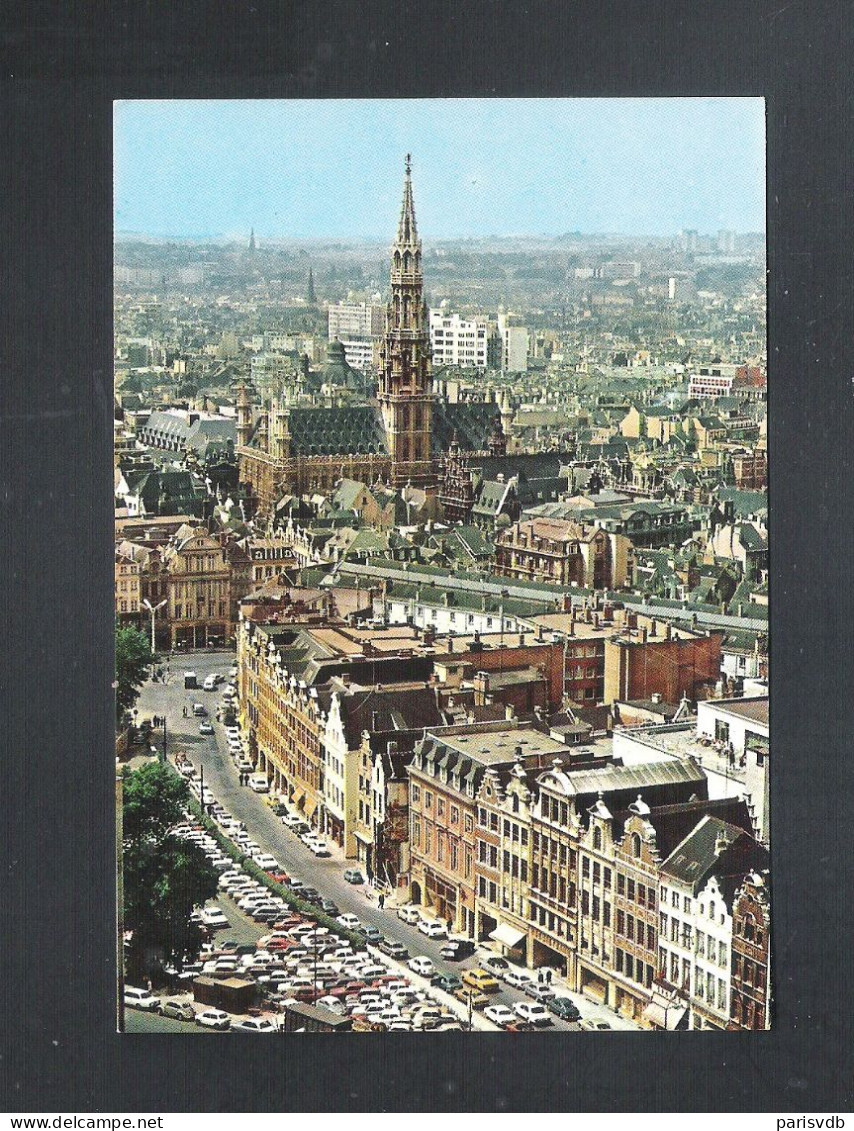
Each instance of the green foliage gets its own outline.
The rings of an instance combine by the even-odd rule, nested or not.
[[[123,785],[123,851],[124,927],[133,934],[128,958],[128,973],[146,973],[160,959],[181,962],[186,955],[196,955],[200,949],[201,933],[188,919],[194,908],[217,894],[217,874],[200,847],[171,834],[168,830],[181,820],[189,795],[187,785],[169,765],[151,762],[137,771],[126,773]]]
[[[116,706],[118,718],[131,709],[138,698],[139,690],[146,678],[155,657],[150,648],[148,637],[137,628],[130,626],[116,628]]]
[[[355,950],[365,950],[366,944],[364,937],[347,930],[334,919],[317,906],[301,899],[286,887],[280,884],[248,857],[222,832],[214,821],[202,812],[201,807],[195,798],[190,797],[189,809],[199,821],[206,832],[215,838],[223,851],[236,861],[251,878],[255,879],[299,913],[314,920],[319,926],[323,926],[350,942]]]

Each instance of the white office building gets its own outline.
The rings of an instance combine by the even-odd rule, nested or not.
[[[489,365],[490,324],[486,318],[464,319],[443,309],[429,313],[430,342],[434,367],[451,366],[463,368],[486,369]]]

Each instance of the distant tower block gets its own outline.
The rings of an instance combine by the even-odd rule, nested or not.
[[[310,266],[309,268],[306,297],[307,303],[312,306],[316,306],[317,300],[312,269]]]

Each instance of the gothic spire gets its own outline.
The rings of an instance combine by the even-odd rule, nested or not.
[[[405,173],[404,190],[397,239],[396,244],[412,246],[418,243],[411,179],[411,155],[407,153],[405,161]]]

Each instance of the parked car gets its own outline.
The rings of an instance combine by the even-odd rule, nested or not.
[[[474,969],[465,971],[462,975],[462,981],[465,985],[485,993],[494,993],[499,991],[499,983],[493,974],[481,968]]]
[[[463,983],[457,975],[440,972],[434,975],[431,981],[431,985],[452,994],[463,987]]]
[[[125,1006],[134,1008],[149,1012],[159,1012],[161,1008],[161,1003],[160,999],[154,996],[147,989],[125,986],[123,998]]]
[[[357,929],[357,933],[361,934],[368,942],[375,944],[379,943],[384,938],[379,930],[379,929],[372,925],[365,926],[361,926]]]
[[[410,970],[417,974],[428,978],[432,977],[435,972],[434,964],[430,958],[426,956],[416,956],[408,960],[407,964]]]
[[[510,969],[510,965],[508,961],[502,957],[498,956],[489,956],[483,960],[482,964],[484,968],[489,970],[501,979],[505,972]]]
[[[340,910],[337,904],[332,900],[327,898],[322,898],[319,906],[324,912],[334,917],[340,914]]]
[[[252,790],[258,793],[266,793],[269,789],[269,783],[266,774],[262,773],[258,774],[252,774],[249,779],[249,785]]]
[[[404,922],[411,925],[417,924],[420,920],[420,915],[416,906],[409,905],[398,908],[397,913],[397,917]]]
[[[503,1028],[509,1024],[513,1023],[515,1019],[515,1015],[508,1006],[500,1004],[488,1005],[484,1010],[485,1017]]]
[[[391,957],[402,960],[409,957],[408,949],[400,942],[396,940],[384,939],[378,943],[379,950]]]
[[[486,1006],[490,999],[481,991],[465,984],[463,987],[455,991],[453,996],[467,1006],[478,1009]]]
[[[278,1031],[276,1025],[271,1019],[265,1018],[250,1018],[252,1017],[235,1021],[231,1026],[232,1032],[259,1033],[268,1033]]]
[[[208,713],[206,707],[201,703],[194,703],[192,708],[194,717],[207,717]]]
[[[534,984],[533,978],[525,971],[518,968],[511,967],[502,974],[503,980],[512,987],[524,989],[528,986]]]
[[[440,921],[436,920],[432,920],[420,919],[417,925],[420,932],[428,937],[435,938],[442,938],[447,936],[447,932],[446,925]]]
[[[195,1014],[193,1009],[189,1002],[183,1002],[175,1000],[166,1000],[161,1003],[161,1012],[162,1016],[186,1022],[193,1022]]]
[[[211,1008],[196,1014],[195,1018],[195,1022],[201,1026],[215,1029],[223,1031],[228,1030],[231,1026],[231,1020],[228,1014],[219,1009]]]
[[[202,910],[202,921],[204,925],[210,928],[219,928],[228,927],[230,924],[228,919],[220,908],[216,906],[212,906]]]
[[[344,878],[346,882],[355,885],[360,885],[365,883],[364,877],[359,869],[349,868],[344,871]]]
[[[514,1004],[513,1009],[517,1016],[523,1020],[539,1027],[543,1027],[553,1024],[547,1010],[542,1004],[533,1002],[519,1002]]]
[[[325,841],[318,839],[310,843],[309,846],[314,855],[318,857],[329,857],[331,854],[327,844]]]
[[[536,1001],[546,1004],[556,997],[556,992],[553,987],[542,983],[536,983],[523,988],[526,995]]]
[[[553,997],[547,1004],[548,1009],[557,1016],[564,1020],[571,1021],[578,1021],[581,1016],[580,1012],[577,1007],[570,999],[562,997]]]
[[[447,941],[440,949],[440,956],[448,960],[455,961],[460,961],[470,956],[475,953],[475,943],[471,940],[455,940]]]
[[[213,735],[214,732],[213,727],[209,722],[202,722],[199,726],[199,733],[206,736]]]
[[[337,916],[336,921],[347,930],[356,931],[361,925],[360,920],[353,913],[345,913]]]
[[[599,1021],[589,1018],[585,1018],[579,1021],[579,1028],[586,1031],[602,1031],[611,1030],[611,1026],[609,1022],[605,1021]]]

